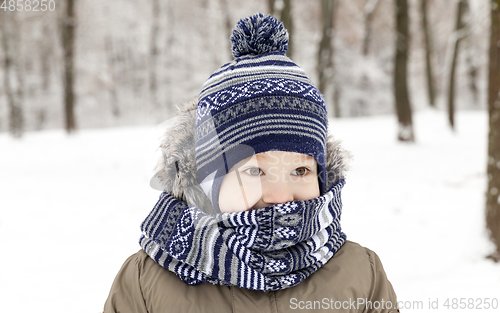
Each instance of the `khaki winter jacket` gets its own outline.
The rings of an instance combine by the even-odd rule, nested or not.
[[[123,313],[170,313],[189,312],[222,313],[264,313],[299,312],[310,308],[307,312],[319,311],[330,312],[398,312],[394,309],[397,300],[393,289],[387,278],[378,256],[372,251],[348,240],[329,262],[298,285],[284,290],[267,292],[249,290],[241,288],[207,284],[190,286],[183,282],[172,272],[159,266],[142,250],[127,259],[116,277],[105,305],[104,313],[118,312]],[[371,310],[368,305],[371,301]]]
[[[398,312],[396,296],[378,257],[374,252],[348,240],[324,266],[296,286],[283,290],[267,292],[202,283],[196,286],[190,286],[180,280],[176,274],[161,267],[142,250],[127,259],[115,278],[104,308],[104,313],[130,313],[229,312],[299,312],[303,310],[310,312],[318,311],[341,312]],[[197,183],[194,153],[194,117],[196,102],[192,102],[182,110],[181,114],[166,134],[161,145],[163,156],[157,166],[158,171],[152,184],[160,190],[166,190],[179,199],[210,212],[210,203]],[[344,176],[347,168],[346,162],[350,155],[342,149],[338,143],[329,136],[327,146],[326,166],[327,172],[327,188]]]

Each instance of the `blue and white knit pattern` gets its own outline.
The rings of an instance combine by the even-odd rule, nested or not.
[[[162,193],[158,202],[141,226],[142,233],[140,244],[144,251],[161,266],[175,273],[186,283],[192,285],[207,283],[240,287],[255,290],[269,291],[285,289],[297,285],[325,264],[342,246],[347,238],[340,228],[341,202],[341,190],[344,184],[343,179],[335,184],[322,196],[310,200],[289,202],[249,211],[208,215],[197,208],[177,200],[166,192]]]
[[[257,14],[248,18],[240,20],[237,24],[230,38],[232,45],[232,53],[234,57],[239,57],[245,55],[256,55],[274,52],[280,52],[284,53],[287,51],[289,38],[288,33],[283,24],[271,16],[265,16],[262,14]]]
[[[199,183],[204,186],[216,212],[218,212],[218,194],[220,183],[217,179],[224,176],[236,163],[254,154],[274,150],[300,153],[314,157],[318,164],[318,176],[321,193],[325,191],[324,157],[326,148],[327,126],[327,115],[326,106],[322,95],[313,85],[302,69],[285,55],[286,48],[281,47],[273,52],[256,55],[252,54],[242,55],[219,69],[206,81],[200,94],[196,112],[195,136],[196,150],[196,159]],[[247,40],[258,42],[259,38]],[[240,147],[250,147],[251,151]],[[259,47],[262,51],[268,49]]]
[[[223,96],[236,96],[229,91],[221,93],[224,89],[235,85],[271,78],[279,78],[287,80],[283,85],[276,85],[272,86],[274,90],[283,93],[282,87],[294,87],[294,82],[298,81],[306,85],[310,85],[311,92],[316,93],[313,96],[314,101],[321,103],[323,100],[317,89],[313,87],[311,82],[303,70],[287,57],[279,53],[274,53],[265,55],[241,57],[234,61],[223,66],[217,71],[210,76],[203,86],[199,97],[201,102],[207,95],[212,95],[210,104],[219,107],[224,106],[235,101]],[[248,96],[261,94],[258,81],[252,88],[245,90]],[[260,87],[265,87],[265,81]]]

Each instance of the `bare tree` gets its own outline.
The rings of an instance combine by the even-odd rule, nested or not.
[[[69,133],[75,132],[76,128],[75,108],[76,100],[74,88],[74,81],[75,77],[74,68],[75,40],[76,17],[75,6],[76,0],[65,0],[65,12],[63,13],[61,29],[62,35],[62,46],[64,55],[63,59],[64,67],[63,83],[64,87],[64,102],[65,124],[66,131]]]
[[[111,110],[114,117],[119,117],[121,113],[118,103],[117,80],[117,68],[116,70],[117,65],[116,58],[114,50],[114,45],[110,35],[106,35],[105,40],[105,51],[110,79],[111,80],[108,85],[108,88],[111,94]]]
[[[365,24],[364,28],[365,28],[364,34],[363,45],[363,55],[366,56],[368,55],[370,41],[371,39],[371,34],[372,26],[371,26],[374,15],[375,12],[380,2],[380,0],[367,0],[367,1],[364,7],[364,16],[365,16],[364,20]]]
[[[466,61],[468,69],[467,71],[468,81],[469,88],[472,95],[472,99],[475,105],[478,105],[479,89],[477,84],[478,72],[479,68],[478,67],[477,54],[473,40],[471,36],[468,36],[466,42],[467,42]]]
[[[491,0],[491,26],[489,56],[488,96],[489,119],[488,154],[487,175],[488,173],[488,187],[486,195],[486,222],[490,237],[496,246],[496,250],[491,256],[496,262],[500,261],[500,44],[500,0]]]
[[[40,52],[39,55],[41,67],[40,66],[41,71],[40,75],[42,80],[42,89],[47,93],[49,92],[51,85],[51,58],[54,54],[53,47],[53,41],[49,40],[45,37],[38,41],[38,47]],[[46,33],[52,30],[48,25],[44,25],[43,32]]]
[[[282,12],[281,10],[280,18],[283,23],[289,34],[289,41],[287,53],[288,57],[292,58],[294,50],[293,47],[294,28],[293,26],[292,7],[291,0],[283,0],[284,4]]]
[[[228,60],[231,59],[231,50],[229,38],[231,37],[232,31],[233,26],[231,22],[231,18],[229,2],[228,0],[220,0],[221,7],[223,11],[224,17],[224,28],[226,35],[226,40],[228,48],[227,51],[229,52],[229,56]]]
[[[329,100],[331,99],[330,95],[333,95],[334,90],[334,74],[333,51],[334,20],[334,10],[335,0],[321,0],[321,39],[319,44],[317,70],[319,83],[318,87],[321,93]],[[337,102],[333,100],[333,111],[335,117],[340,117],[340,112],[339,107]]]
[[[456,66],[457,60],[459,56],[459,43],[463,37],[462,30],[464,25],[463,22],[463,17],[465,9],[466,4],[466,0],[458,0],[457,9],[455,29],[454,38],[454,44],[453,53],[449,70],[448,85],[448,117],[451,128],[454,129],[455,127],[454,114],[455,116],[455,78]]]
[[[273,15],[275,14],[275,10],[276,0],[268,0],[268,8],[269,14]],[[281,0],[277,0],[279,1]]]
[[[396,49],[395,56],[394,79],[394,97],[399,126],[398,131],[398,140],[403,141],[408,141],[412,142],[415,140],[414,135],[412,119],[412,111],[408,93],[407,78],[407,70],[409,43],[409,31],[408,0],[395,0],[396,8]]]
[[[152,101],[155,108],[157,108],[159,104],[158,101],[157,89],[158,81],[158,77],[157,69],[159,50],[158,44],[159,30],[160,4],[158,0],[152,0],[152,21],[150,37],[149,65],[149,88]]]
[[[479,93],[477,84],[478,70],[477,52],[475,51],[474,37],[470,35],[471,31],[472,16],[469,3],[466,0],[465,5],[465,9],[464,16],[468,22],[469,26],[467,31],[466,46],[466,54],[467,72],[469,88],[471,93],[474,104],[478,104],[478,95]]]
[[[38,75],[41,82],[41,94],[44,98],[51,95],[52,73],[53,62],[52,58],[54,53],[53,49],[54,41],[45,36],[36,40],[37,44],[38,54],[37,58],[39,61],[40,66]],[[43,101],[39,101],[38,107],[34,109],[34,130],[42,130],[47,122],[48,118],[48,110],[47,105],[43,105]],[[50,20],[43,24],[43,33],[46,34],[51,33],[51,27],[49,26]]]
[[[9,131],[13,137],[18,138],[22,136],[24,129],[24,120],[22,107],[23,91],[23,82],[19,59],[20,55],[19,50],[20,34],[16,19],[15,12],[0,12],[0,26],[1,43],[4,53],[4,58],[3,62],[4,68],[4,89],[6,94],[9,111]]]
[[[172,92],[171,88],[172,82],[172,78],[171,69],[173,65],[172,56],[173,56],[172,49],[176,44],[175,39],[175,18],[173,6],[172,1],[168,0],[165,4],[166,8],[165,10],[167,14],[166,13],[167,24],[166,28],[165,49],[165,58],[162,59],[165,65],[164,68],[168,70],[165,71],[164,91],[164,95],[165,103],[172,105]],[[167,115],[171,109],[168,105],[166,109]]]
[[[268,0],[268,5],[271,16],[272,15],[283,22],[283,24],[287,30],[289,35],[289,41],[287,53],[287,56],[291,58],[293,57],[293,26],[292,7],[291,0]]]
[[[433,71],[432,60],[433,48],[430,27],[428,20],[428,10],[427,6],[428,0],[420,0],[421,23],[424,37],[425,49],[426,75],[427,79],[427,83],[428,99],[431,107],[435,107],[435,84]]]

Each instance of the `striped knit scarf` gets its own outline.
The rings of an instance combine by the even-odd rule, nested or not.
[[[345,180],[340,180],[324,194],[314,199],[288,202],[248,211],[210,215],[193,206],[177,200],[170,194],[163,192],[154,208],[141,225],[142,234],[140,244],[144,251],[161,266],[175,273],[185,282],[190,285],[205,283],[240,287],[255,290],[267,291],[284,289],[297,285],[325,264],[345,242],[346,238],[340,227],[341,203],[341,191]]]

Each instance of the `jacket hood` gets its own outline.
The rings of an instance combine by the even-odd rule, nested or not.
[[[151,180],[151,187],[158,190],[167,192],[171,194],[179,200],[184,201],[199,208],[208,213],[215,213],[208,198],[203,191],[197,180],[197,170],[195,158],[195,120],[197,99],[185,103],[184,107],[178,109],[179,113],[174,119],[173,123],[167,130],[162,138],[160,147],[162,154],[155,168],[155,174]],[[341,147],[340,141],[334,140],[333,136],[329,134],[327,138],[326,154],[325,159],[326,181],[325,185],[326,191],[339,180],[344,178],[348,169],[348,164],[352,155]]]

